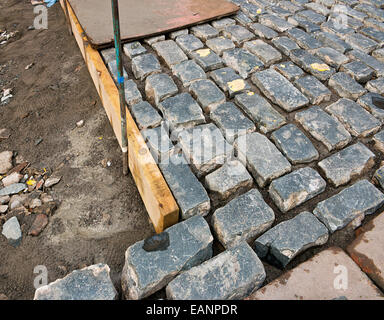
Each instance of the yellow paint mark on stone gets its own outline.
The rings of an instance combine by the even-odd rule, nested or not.
[[[283,68],[287,67],[283,64],[279,65]]]
[[[205,57],[209,55],[211,51],[209,50],[211,49],[199,49],[201,50],[197,50],[196,53],[201,57]]]
[[[328,71],[330,70],[329,66],[326,64],[313,63],[312,65],[311,63],[311,68],[313,69],[321,72]]]
[[[256,93],[250,91],[250,92],[247,93],[247,95],[252,96]]]
[[[257,14],[259,14],[263,11],[260,9],[261,8],[257,9]]]
[[[245,88],[245,84],[244,80],[240,79],[238,79],[227,83],[228,86],[231,91],[236,92],[244,89]]]

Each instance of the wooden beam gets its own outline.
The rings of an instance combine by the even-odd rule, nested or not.
[[[166,228],[178,222],[179,213],[179,209],[175,200],[167,184],[149,150],[137,126],[127,107],[126,110],[126,116],[128,141],[129,167],[142,199],[152,222],[157,233],[161,232]],[[119,99],[118,90],[99,52],[91,47],[86,38],[84,32],[67,0],[59,0],[65,12],[65,1],[68,7],[68,15],[73,34],[77,42],[96,88],[120,146],[121,146],[121,134]]]

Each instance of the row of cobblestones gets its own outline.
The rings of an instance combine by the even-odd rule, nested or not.
[[[262,285],[266,274],[261,264],[251,269],[245,265],[259,259],[283,269],[299,254],[311,247],[325,244],[332,233],[343,228],[359,226],[366,215],[375,213],[384,203],[384,196],[378,177],[376,187],[371,181],[374,169],[379,168],[384,150],[384,111],[372,104],[372,97],[384,95],[384,4],[380,1],[335,0],[297,1],[230,0],[241,7],[236,15],[157,37],[124,45],[127,103],[155,159],[159,161],[168,157],[168,162],[161,161],[159,166],[181,210],[180,216],[183,221],[196,216],[206,216],[212,227],[214,237],[226,250],[213,258],[204,251],[204,257],[197,253],[199,260],[190,271],[177,276],[186,266],[176,266],[166,271],[161,269],[174,253],[173,248],[160,254],[151,272],[162,274],[156,283],[134,283],[132,273],[145,280],[148,275],[138,264],[150,259],[145,250],[127,249],[135,258],[127,259],[124,278],[126,297],[142,298],[166,286],[168,298],[243,298]],[[229,285],[233,292],[210,277],[207,271],[226,266],[229,276],[234,268],[240,273]],[[100,51],[116,81],[116,67],[113,48]],[[257,255],[248,257],[239,270],[234,267],[235,261],[240,261],[249,248],[244,241],[253,247]],[[211,282],[220,288],[215,292],[196,290]],[[292,210],[297,213],[291,220],[282,217]],[[253,286],[240,277],[252,279]]]

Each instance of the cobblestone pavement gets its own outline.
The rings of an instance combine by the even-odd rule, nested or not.
[[[169,299],[188,299],[245,298],[262,286],[266,276],[265,270],[260,261],[283,269],[300,254],[311,247],[325,245],[331,235],[340,230],[360,226],[366,215],[376,214],[384,203],[382,169],[375,173],[380,168],[384,150],[384,111],[373,104],[372,97],[384,95],[384,2],[379,0],[295,0],[289,1],[231,0],[242,8],[237,15],[157,37],[124,45],[126,75],[126,100],[133,114],[181,209],[181,222],[153,240],[157,244],[149,251],[140,242],[127,250],[125,267],[123,271],[123,289],[127,298],[143,298],[165,287]],[[382,235],[384,231],[381,217],[367,233],[368,244],[361,240],[348,249],[353,259],[337,248],[328,249],[276,280],[279,285],[269,284],[255,293],[251,298],[343,299],[384,297],[377,286],[383,290],[384,264]],[[350,290],[338,291],[333,281],[338,274],[333,269],[335,265],[345,266],[350,272]],[[116,80],[115,49],[104,49],[101,54]],[[212,252],[212,235],[222,246],[221,253]],[[323,281],[323,285],[314,288],[313,283]],[[212,149],[212,140],[220,143]],[[361,267],[362,273],[353,260]]]

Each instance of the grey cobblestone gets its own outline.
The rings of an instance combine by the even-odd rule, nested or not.
[[[130,43],[124,44],[123,49],[125,54],[131,59],[136,56],[147,52],[147,50],[143,47],[139,41],[135,41]]]
[[[245,12],[239,11],[238,12],[234,18],[240,25],[246,26],[254,22],[244,13]]]
[[[297,12],[297,15],[301,16],[305,18],[309,21],[316,24],[320,24],[326,21],[326,17],[323,15],[315,12],[311,10],[305,10]]]
[[[191,52],[191,57],[198,63],[203,70],[207,72],[222,67],[224,64],[222,59],[214,52],[210,49],[206,48],[202,49],[200,49],[192,53]]]
[[[373,140],[375,143],[375,148],[384,153],[384,130],[381,130],[381,131],[374,135]]]
[[[248,188],[248,189],[252,186],[253,180],[251,176],[241,162],[236,160],[231,161],[227,161],[223,166],[209,174],[205,178],[205,184],[209,190],[218,196],[220,200],[226,199],[232,195],[236,193],[243,188]]]
[[[289,56],[291,51],[300,48],[294,41],[289,38],[285,36],[281,36],[283,37],[279,37],[272,40],[272,44],[284,54],[288,56]]]
[[[265,279],[266,275],[263,265],[255,253],[248,244],[242,243],[237,246],[223,252],[202,264],[191,269],[181,274],[167,286],[166,291],[168,299],[181,300],[224,300],[244,299],[255,290],[261,286]],[[216,276],[220,273],[220,277]]]
[[[147,44],[152,46],[153,44],[157,42],[164,41],[165,39],[165,35],[158,35],[160,36],[156,36],[144,39],[144,42]]]
[[[212,257],[212,244],[213,238],[210,232],[209,227],[203,217],[194,217],[183,222],[177,224],[167,229],[161,234],[145,240],[140,241],[130,246],[125,253],[125,262],[121,278],[123,293],[126,299],[141,299],[146,297],[157,291],[165,286],[181,272],[189,269]],[[150,242],[160,242],[159,248],[151,249]],[[188,246],[184,245],[187,240]],[[152,268],[147,268],[149,264]]]
[[[232,200],[225,206],[216,210],[212,217],[212,223],[215,235],[226,249],[243,241],[251,242],[258,236],[270,228],[275,219],[274,211],[269,207],[258,190],[256,189],[252,189],[246,193]]]
[[[384,62],[384,48],[380,48],[382,49],[378,49],[372,52],[372,56],[378,60],[382,62]]]
[[[348,53],[349,56],[355,59],[359,60],[375,70],[375,72],[376,76],[381,77],[379,76],[384,76],[384,63],[367,54],[362,51],[356,49],[349,52]]]
[[[345,39],[346,42],[351,45],[352,48],[361,50],[362,51],[366,53],[369,53],[376,49],[378,44],[374,41],[363,35],[359,33],[354,33],[346,36]]]
[[[288,17],[287,21],[296,27],[300,27],[304,29],[307,33],[313,33],[321,30],[320,26],[309,21],[305,18],[296,14],[294,16]]]
[[[310,212],[303,212],[292,219],[282,222],[268,231],[256,240],[254,244],[255,250],[257,254],[260,258],[265,259],[276,266],[284,268],[289,262],[302,252],[311,247],[321,245],[327,242],[328,238],[328,232],[326,227]]]
[[[285,110],[289,112],[300,108],[308,104],[309,100],[296,88],[285,78],[279,73],[273,69],[270,69],[262,71],[256,73],[252,76],[252,80],[267,97],[273,102],[277,104]]]
[[[368,112],[363,108],[353,101],[348,99],[343,98],[330,105],[325,110],[330,113],[338,119],[347,129],[353,136],[364,137],[371,134],[375,132],[379,129],[381,124],[379,120],[374,117]]]
[[[313,168],[305,167],[292,172],[271,182],[269,189],[269,193],[272,199],[282,212],[286,212],[315,197],[324,191],[327,183],[324,180]]]
[[[253,21],[257,21],[259,17],[260,16],[265,13],[265,12],[262,7],[253,3],[245,3],[241,6],[241,10]]]
[[[146,95],[148,100],[153,102],[157,105],[163,100],[178,93],[178,89],[171,77],[163,73],[158,74],[154,74],[147,77],[146,82],[145,89]]]
[[[261,132],[266,133],[277,129],[286,123],[285,118],[270,105],[269,102],[259,95],[251,91],[246,93],[240,94],[235,97],[235,101],[238,106],[256,123],[258,127]]]
[[[206,79],[206,74],[202,68],[194,61],[190,60],[187,60],[187,61],[180,62],[182,63],[176,65],[172,68],[174,75],[178,77],[182,82],[184,87],[186,87],[190,85],[195,81],[203,79]]]
[[[365,216],[373,213],[384,204],[384,194],[382,193],[370,183],[366,180],[360,180],[351,186],[346,188],[339,193],[323,201],[319,202],[313,212],[318,219],[325,224],[331,233],[332,233],[347,226],[349,223],[353,222],[355,227],[359,225]]]
[[[161,123],[162,119],[158,112],[147,102],[143,101],[133,105],[131,109],[133,115],[140,130],[143,129],[152,128],[157,126]]]
[[[328,46],[333,48],[333,49],[337,50],[342,53],[344,53],[352,49],[352,47],[343,40],[336,35],[332,33],[321,31],[323,32],[316,32],[314,36],[323,43],[324,46]]]
[[[229,68],[223,68],[211,72],[210,75],[211,77],[221,89],[229,95],[229,97],[233,97],[237,94],[245,91],[250,90],[249,84],[236,73],[233,69]]]
[[[348,183],[351,179],[359,176],[367,169],[373,166],[375,155],[365,146],[359,142],[346,148],[319,162],[318,165],[323,171],[325,175],[336,187]]]
[[[234,144],[235,148],[236,148],[239,159],[244,162],[246,160],[248,170],[250,171],[260,187],[264,187],[270,180],[277,178],[291,170],[291,166],[289,162],[266,136],[255,132],[237,138]]]
[[[344,147],[346,145],[351,141],[351,136],[341,123],[337,120],[332,117],[327,113],[317,106],[314,106],[310,108],[298,113],[296,113],[295,118],[315,139],[323,143],[327,147],[328,151]]]
[[[206,45],[211,49],[217,54],[221,56],[223,52],[227,50],[233,49],[235,48],[235,44],[231,40],[221,36],[222,37],[213,38],[206,41]]]
[[[140,79],[142,81],[148,76],[151,74],[161,72],[161,67],[159,62],[155,55],[151,54],[144,54],[134,57],[132,60],[132,70],[136,79]]]
[[[255,131],[256,127],[253,122],[246,117],[232,102],[227,102],[218,106],[217,108],[210,112],[210,118],[217,126],[221,131],[223,135],[228,142],[232,144],[237,137],[242,134],[246,134]]]
[[[250,24],[249,27],[255,34],[261,38],[269,39],[269,40],[277,37],[278,35],[279,34],[270,28],[259,23],[252,23],[254,24]]]
[[[302,48],[307,50],[319,48],[322,46],[322,43],[311,35],[302,30],[297,28],[293,28],[287,32],[287,35],[293,40]]]
[[[250,41],[244,43],[243,47],[247,50],[254,54],[267,66],[268,66],[281,60],[283,58],[282,57],[281,53],[274,48],[263,41],[259,39],[257,40]]]
[[[313,54],[323,60],[324,62],[332,67],[337,68],[337,69],[342,65],[348,62],[349,58],[335,49],[328,47],[321,47],[310,52]]]
[[[184,53],[176,43],[175,41],[171,40],[167,40],[165,41],[157,42],[154,44],[152,46],[157,53],[165,62],[168,66],[169,68],[186,60],[188,60],[187,56]]]
[[[142,96],[140,92],[137,87],[136,83],[132,80],[125,80],[124,85],[125,100],[128,105],[132,105],[140,102],[141,100],[142,102]]]
[[[287,157],[290,162],[294,164],[303,163],[308,163],[319,158],[319,153],[308,138],[306,137],[304,133],[297,128],[294,124],[288,124],[277,130],[272,133],[271,138],[282,153]]]
[[[339,37],[343,39],[349,34],[350,34],[354,33],[354,29],[345,24],[341,23],[340,24],[340,19],[334,18],[332,18],[327,21],[323,23],[322,22],[321,28],[322,30],[327,32],[336,34]]]
[[[270,14],[266,14],[259,17],[259,23],[260,23],[278,32],[284,32],[292,28],[294,26],[292,25],[282,18],[278,16]]]
[[[148,146],[149,149],[154,159],[158,163],[167,160],[172,153],[174,153],[174,147],[168,135],[168,131],[162,122],[161,125],[157,127],[153,128],[149,128],[141,131],[143,137]]]
[[[169,36],[172,40],[174,40],[179,36],[189,34],[189,30],[187,29],[181,29],[183,30],[178,30],[170,33]]]
[[[227,26],[231,25],[235,25],[236,23],[236,21],[230,18],[223,18],[218,20],[212,21],[212,26],[219,31],[223,31]]]
[[[195,97],[202,107],[204,111],[208,112],[214,109],[219,105],[225,102],[226,100],[225,94],[210,80],[200,80],[196,81],[192,84],[189,89],[191,94]]]
[[[244,79],[248,78],[251,74],[260,69],[265,65],[259,60],[257,56],[253,54],[248,51],[241,48],[236,48],[223,52],[223,59],[229,68],[230,67],[239,73],[240,76]],[[249,49],[247,43],[243,44],[245,49]]]
[[[365,64],[360,61],[353,61],[351,62],[346,64],[342,66],[341,65],[340,71],[341,71],[346,73],[356,80],[356,81],[360,83],[364,83],[368,81],[372,78],[374,74],[374,70]]]
[[[204,47],[204,44],[198,38],[193,35],[189,34],[185,35],[181,35],[177,37],[175,41],[186,54],[189,54],[194,51],[200,49]]]
[[[367,89],[371,92],[380,94],[384,94],[384,77],[381,77],[374,80],[369,81],[366,86],[366,90]]]
[[[372,101],[372,97],[377,97],[381,98],[382,97],[378,94],[374,93],[367,93],[359,98],[357,101],[363,108],[370,112],[373,116],[377,118],[383,123],[384,123],[384,110],[374,105]]]
[[[367,91],[349,75],[343,72],[338,72],[330,77],[328,84],[337,92],[339,96],[355,100]]]
[[[197,37],[205,41],[212,38],[219,36],[219,32],[215,28],[208,24],[201,24],[203,25],[198,25],[196,26],[191,28],[191,32]]]
[[[311,2],[304,5],[306,8],[314,11],[315,12],[324,16],[327,16],[330,12],[330,10],[326,7],[319,3],[315,2]]]
[[[304,71],[292,62],[290,61],[286,61],[272,66],[274,69],[280,73],[286,78],[291,81],[297,80],[299,78],[305,74]]]
[[[384,45],[384,32],[376,30],[375,28],[371,27],[366,27],[368,28],[361,29],[360,32],[367,37],[372,39],[372,47],[374,44],[374,42],[377,42],[379,47]]]
[[[224,36],[232,40],[236,45],[240,45],[244,42],[252,39],[255,38],[255,35],[247,29],[246,28],[239,25],[233,25],[226,27],[223,33]]]
[[[373,177],[373,179],[375,182],[375,184],[379,185],[383,190],[384,188],[384,168],[383,166],[376,170],[376,171]]]
[[[309,98],[311,104],[315,105],[324,102],[329,101],[331,97],[331,91],[325,86],[316,78],[312,76],[306,76],[294,81],[295,85],[299,88],[302,93]]]

